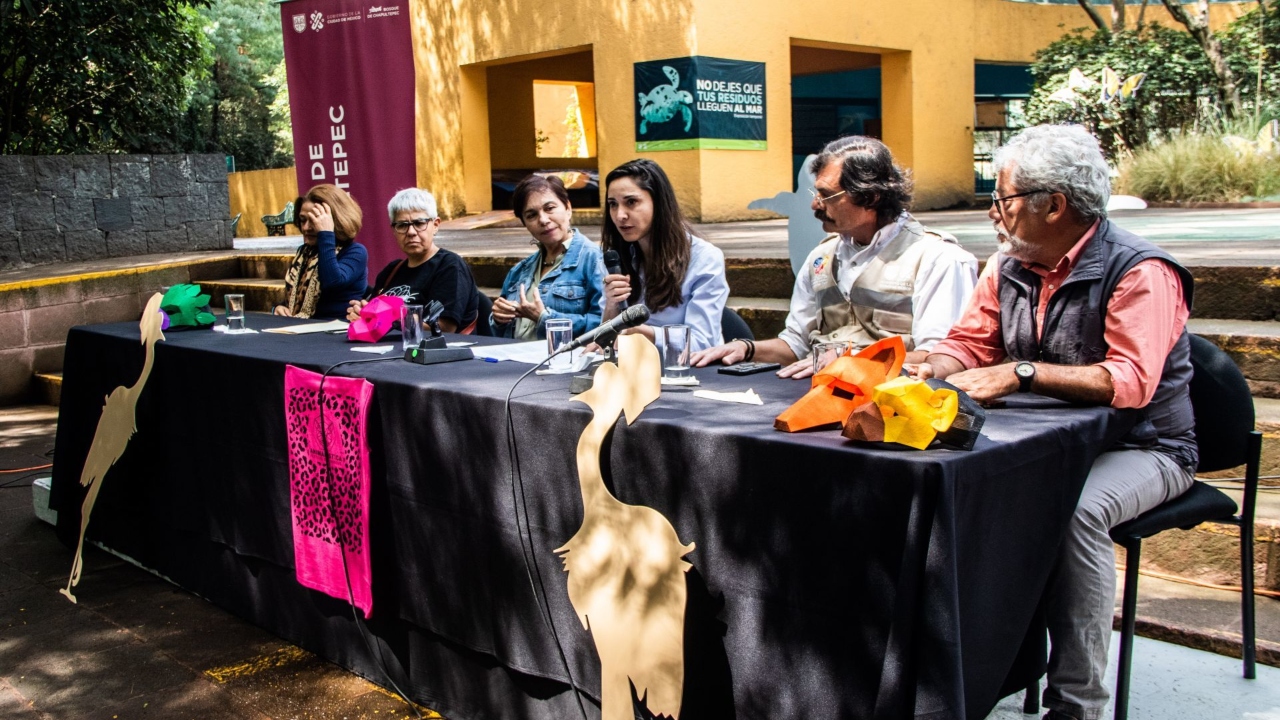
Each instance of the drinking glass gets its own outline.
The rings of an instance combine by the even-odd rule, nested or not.
[[[225,294],[224,299],[226,312],[227,330],[230,332],[239,332],[245,329],[244,294]]]
[[[688,377],[690,373],[690,329],[689,325],[675,324],[662,327],[663,337],[663,377],[675,379]]]
[[[401,318],[402,349],[407,350],[418,347],[423,337],[423,328],[424,314],[422,305],[405,305],[402,307]]]
[[[545,324],[548,347],[548,353],[552,354],[573,340],[573,324],[571,320],[565,319],[548,319]],[[563,372],[572,367],[572,353],[568,351],[551,359],[548,364],[548,369]]]
[[[814,343],[811,350],[811,355],[813,366],[813,373],[816,374],[840,356],[852,351],[854,346],[852,341],[844,340],[840,341],[831,341]]]

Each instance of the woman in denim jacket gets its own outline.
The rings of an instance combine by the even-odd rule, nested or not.
[[[604,270],[601,250],[598,245],[571,227],[571,207],[567,192],[559,178],[531,175],[518,183],[513,196],[513,208],[533,237],[538,250],[512,268],[505,279],[500,296],[494,302],[490,319],[493,335],[526,340],[545,338],[545,321],[559,318],[572,320],[575,336],[595,327],[600,323]]]

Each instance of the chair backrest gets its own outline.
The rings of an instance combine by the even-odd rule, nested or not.
[[[489,322],[489,317],[492,312],[492,301],[486,294],[481,291],[477,290],[478,300],[478,312],[474,334],[481,336],[492,336],[492,332]]]
[[[750,328],[744,320],[731,308],[725,307],[722,313],[721,323],[723,339],[726,342],[738,339],[756,340]]]
[[[1198,471],[1209,472],[1235,467],[1245,463],[1249,455],[1248,438],[1254,427],[1254,410],[1251,391],[1241,371],[1226,353],[1205,338],[1191,334],[1191,360],[1194,372],[1190,385],[1190,395],[1195,415],[1195,431],[1199,454]]]

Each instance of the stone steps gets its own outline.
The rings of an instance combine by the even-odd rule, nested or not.
[[[213,280],[204,280],[199,283],[203,291],[210,295],[210,305],[214,308],[222,308],[225,304],[224,295],[239,293],[245,295],[245,310],[268,312],[284,299],[285,281],[281,279],[251,277]]]

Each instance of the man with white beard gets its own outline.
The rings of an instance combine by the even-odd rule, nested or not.
[[[1192,373],[1186,324],[1192,301],[1191,275],[1160,248],[1108,222],[1109,170],[1095,139],[1079,126],[1033,126],[996,152],[997,184],[989,214],[1000,242],[999,251],[987,264],[965,314],[913,374],[945,379],[982,403],[1016,392],[1032,392],[1069,401],[1142,410],[1135,428],[1094,462],[1056,560],[1058,566],[1045,595],[1052,650],[1044,699],[1048,720],[1098,720],[1109,698],[1104,679],[1114,608],[1115,560],[1109,529],[1185,492],[1192,484],[1197,458],[1189,384]]]

